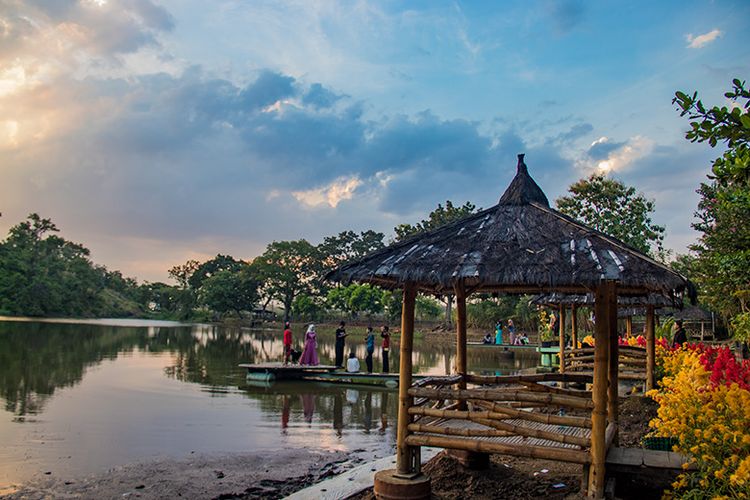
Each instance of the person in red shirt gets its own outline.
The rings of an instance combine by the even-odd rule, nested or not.
[[[383,325],[381,329],[382,345],[382,353],[383,373],[389,373],[389,362],[390,340],[390,334],[388,326]]]
[[[288,364],[291,356],[292,344],[292,333],[290,323],[286,321],[285,325],[285,329],[283,333],[283,338],[284,360],[284,365]]]

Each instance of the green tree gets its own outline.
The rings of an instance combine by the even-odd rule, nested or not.
[[[0,311],[16,315],[49,316],[53,315],[70,316],[91,316],[96,314],[101,302],[99,294],[104,286],[103,269],[95,267],[89,259],[89,250],[81,245],[66,240],[55,234],[59,230],[52,221],[33,213],[28,218],[10,229],[8,238],[0,244]]]
[[[733,184],[747,185],[750,180],[750,92],[744,88],[745,82],[735,78],[732,83],[732,89],[724,95],[738,105],[730,107],[725,106],[706,108],[695,92],[690,96],[678,90],[672,103],[677,104],[681,116],[688,116],[692,128],[686,132],[686,138],[692,142],[708,142],[712,148],[722,143],[727,148],[722,155],[713,161],[711,179],[715,179],[722,186]],[[744,99],[744,104],[738,102]]]
[[[329,290],[327,297],[327,301],[330,307],[344,312],[356,317],[361,313],[372,314],[378,314],[384,310],[383,297],[383,291],[368,284],[358,284],[354,283],[344,287],[339,287]]]
[[[261,284],[260,295],[265,300],[264,307],[270,300],[278,300],[284,307],[284,320],[289,321],[294,300],[299,294],[313,293],[320,281],[321,267],[319,254],[316,248],[305,240],[273,242],[267,246],[266,251],[251,263]]]
[[[447,200],[445,206],[438,204],[437,208],[431,212],[428,217],[415,225],[407,224],[401,224],[395,227],[394,230],[396,236],[395,240],[399,241],[423,232],[431,230],[460,219],[472,214],[476,212],[476,206],[468,201],[459,207],[454,206],[450,200]]]
[[[736,104],[730,108],[715,106],[708,108],[697,98],[697,91],[690,96],[683,92],[677,91],[673,100],[678,106],[681,116],[687,116],[691,127],[685,135],[688,140],[699,143],[708,142],[711,148],[721,144],[727,148],[721,156],[714,160],[709,178],[711,182],[701,184],[698,192],[701,197],[695,216],[697,220],[692,226],[701,233],[697,243],[690,247],[696,256],[689,261],[690,277],[698,283],[701,300],[720,314],[738,338],[745,336],[744,328],[746,316],[750,311],[750,195],[750,92],[744,88],[745,82],[735,78],[732,83],[732,89],[724,95]]]
[[[627,186],[620,181],[607,178],[600,174],[593,174],[588,178],[577,181],[569,187],[570,196],[564,196],[557,199],[556,204],[559,211],[579,220],[591,227],[618,239],[640,251],[653,256],[661,255],[663,251],[664,227],[653,223],[651,217],[656,207],[652,200],[648,200],[633,187]]]
[[[249,265],[245,264],[237,270],[220,270],[205,278],[201,287],[200,295],[204,304],[212,310],[222,315],[230,311],[234,311],[238,317],[242,318],[242,311],[253,309],[259,298],[258,290],[259,284]]]
[[[188,277],[187,282],[192,289],[198,291],[202,286],[204,281],[219,272],[224,271],[237,272],[244,267],[244,262],[234,259],[232,256],[219,254],[217,256],[198,265]],[[195,261],[188,261],[189,264]]]

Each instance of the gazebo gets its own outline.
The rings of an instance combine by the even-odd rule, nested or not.
[[[683,305],[682,297],[673,295],[669,296],[653,293],[643,296],[619,296],[617,300],[618,317],[626,319],[626,336],[632,335],[632,319],[634,315],[645,314],[645,331],[646,335],[645,362],[645,384],[647,392],[655,387],[655,343],[656,309],[673,308],[682,309]],[[595,298],[592,293],[584,294],[566,294],[556,293],[538,294],[529,301],[530,305],[544,306],[557,309],[559,317],[559,347],[560,371],[564,372],[566,364],[565,337],[565,325],[566,311],[569,307],[571,314],[571,330],[572,348],[567,352],[571,360],[581,354],[588,355],[587,349],[577,350],[578,336],[577,311],[580,306],[594,307]]]
[[[583,464],[589,495],[598,498],[603,496],[606,452],[617,431],[618,348],[616,338],[617,296],[644,296],[652,292],[668,296],[678,295],[689,286],[685,278],[640,252],[551,208],[544,193],[530,176],[522,154],[518,156],[517,173],[497,205],[457,221],[397,243],[333,270],[327,278],[345,284],[352,282],[369,283],[389,289],[402,289],[402,304],[396,470],[376,474],[376,494],[400,490],[429,495],[429,481],[420,475],[419,447],[434,446],[470,452],[493,453],[546,458]],[[466,297],[478,292],[594,294],[596,344],[593,376],[554,374],[502,377],[477,376],[468,373],[466,351]],[[451,377],[434,378],[412,385],[412,353],[416,293],[455,294],[457,314],[456,374]],[[548,405],[591,411],[590,418],[530,412],[523,409]],[[541,381],[577,382],[593,381],[592,392],[548,386]],[[554,432],[563,425],[565,432]]]

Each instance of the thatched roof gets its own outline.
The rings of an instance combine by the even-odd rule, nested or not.
[[[650,305],[656,308],[681,308],[683,304],[681,297],[677,296],[667,296],[660,294],[651,293],[651,294],[640,296],[618,296],[618,308],[636,308],[640,306],[646,306]],[[594,296],[592,293],[584,294],[574,294],[550,293],[536,295],[529,300],[529,304],[543,306],[573,305],[586,306],[594,306]]]
[[[457,221],[393,244],[356,261],[344,265],[328,274],[326,278],[343,283],[355,282],[370,283],[387,288],[398,288],[407,282],[414,282],[422,291],[438,294],[450,292],[457,281],[462,280],[469,291],[502,291],[516,293],[559,291],[570,293],[585,293],[593,290],[602,279],[618,280],[618,293],[642,294],[654,292],[670,295],[689,286],[685,278],[636,250],[551,208],[545,195],[529,174],[522,155],[519,155],[517,174],[497,205]]]

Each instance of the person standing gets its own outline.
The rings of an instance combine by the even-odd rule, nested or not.
[[[509,341],[511,345],[515,345],[515,330],[514,323],[512,319],[508,319],[507,324],[507,329],[509,336]]]
[[[503,325],[501,320],[498,320],[495,326],[496,333],[495,336],[495,344],[500,345],[504,342],[502,341],[503,329]]]
[[[300,365],[306,365],[315,366],[319,364],[317,352],[317,337],[314,324],[310,324],[305,335],[304,349],[300,361]]]
[[[292,333],[290,323],[286,321],[285,325],[285,329],[283,333],[283,339],[284,361],[284,365],[288,365],[291,356],[292,344]]]
[[[383,373],[389,373],[389,362],[390,340],[390,334],[388,326],[383,325],[381,329],[382,345],[382,351]]]
[[[375,339],[372,326],[368,326],[366,335],[365,339],[366,345],[366,357],[365,359],[368,373],[373,373],[373,356],[375,345]]]
[[[677,320],[674,326],[675,330],[673,338],[672,347],[674,348],[679,347],[683,344],[687,342],[686,330],[684,329],[682,320]]]
[[[345,328],[345,322],[341,321],[338,327],[335,332],[335,366],[342,369],[344,360],[345,339],[347,335]]]

